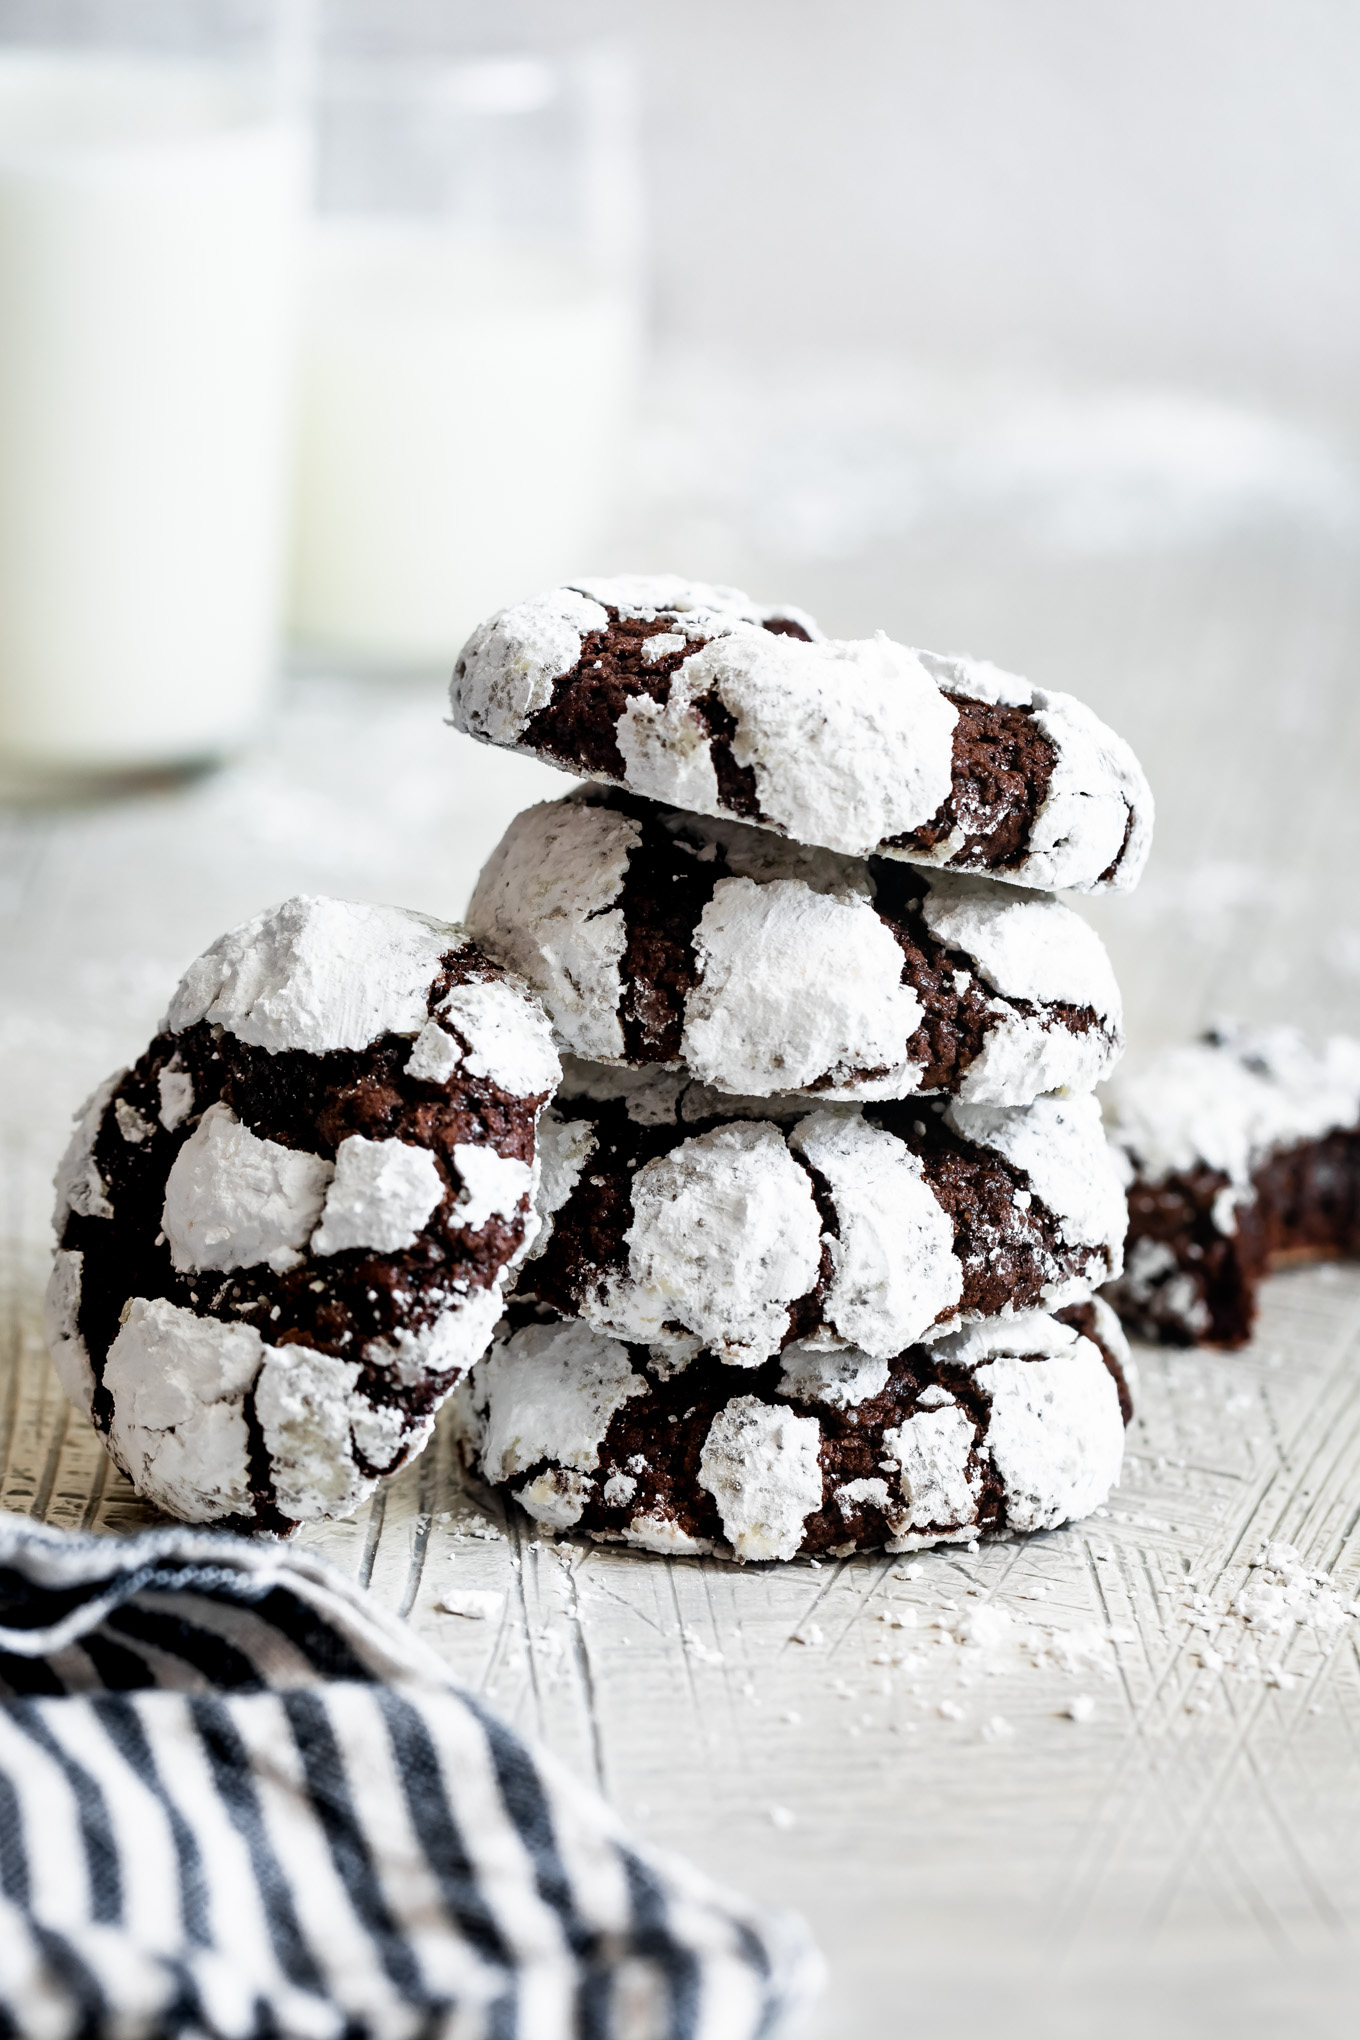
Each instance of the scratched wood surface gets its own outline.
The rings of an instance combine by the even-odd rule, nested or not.
[[[1104,1514],[1031,1543],[750,1570],[545,1542],[462,1486],[445,1436],[357,1517],[306,1538],[414,1621],[458,1673],[602,1788],[644,1835],[809,1918],[831,1962],[831,1985],[808,2030],[824,2040],[1002,2030],[1018,2036],[1350,2035],[1360,1994],[1360,1623],[1346,1611],[1360,1586],[1360,1270],[1321,1268],[1271,1282],[1258,1341],[1242,1356],[1145,1353],[1124,1481]],[[695,558],[693,566],[804,600],[844,632],[879,624],[918,642],[967,645],[1089,696],[1140,746],[1161,800],[1159,847],[1142,892],[1096,912],[1124,983],[1135,1045],[1183,1032],[1218,1010],[1353,1027],[1360,979],[1360,805],[1354,790],[1360,751],[1360,579],[1346,547],[1238,542],[1189,559],[991,561],[986,575],[923,556],[882,568],[810,566],[794,581],[761,559]],[[328,889],[454,915],[508,815],[563,781],[441,732],[434,688],[314,677],[291,686],[260,749],[213,778],[104,805],[10,812],[0,822],[4,984],[0,1008],[0,1506],[116,1533],[149,1519],[56,1391],[38,1325],[51,1169],[72,1109],[105,1071],[139,1051],[185,961],[224,926],[293,889]],[[1288,1542],[1313,1581],[1310,1620],[1247,1621],[1237,1603],[1268,1540]],[[480,1620],[440,1610],[466,1595],[492,1596]]]

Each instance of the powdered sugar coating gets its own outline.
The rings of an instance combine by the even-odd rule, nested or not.
[[[176,1157],[167,1178],[162,1223],[175,1267],[182,1272],[236,1269],[263,1263],[279,1271],[298,1264],[318,1220],[336,1169],[328,1160],[255,1136],[223,1101],[210,1106]]]
[[[1045,888],[1128,888],[1137,882],[1150,840],[1152,808],[1145,779],[1129,747],[1073,697],[1037,689],[982,662],[915,652],[884,637],[844,642],[775,634],[762,626],[777,615],[734,590],[690,587],[672,577],[628,577],[555,590],[497,614],[475,632],[458,660],[451,689],[451,722],[480,740],[519,748],[534,716],[554,703],[557,687],[580,665],[587,635],[608,629],[608,605],[624,617],[675,623],[643,664],[705,639],[674,671],[659,700],[638,685],[629,690],[612,729],[626,784],[637,793],[706,814],[724,813],[707,706],[715,702],[732,720],[731,759],[753,775],[761,826],[853,855],[882,852],[929,865],[967,853],[951,833],[933,849],[890,846],[934,819],[953,787],[954,698],[996,702],[1027,711],[1056,748],[1056,761],[1022,857],[1007,869],[1011,882]],[[557,758],[545,748],[549,762],[589,771],[585,758]]]
[[[801,1544],[806,1517],[822,1505],[823,1481],[819,1458],[820,1428],[816,1420],[747,1396],[734,1398],[715,1416],[700,1454],[698,1478],[716,1501],[725,1537],[740,1560],[785,1560],[794,1556]]]
[[[837,1221],[837,1231],[826,1241],[834,1274],[823,1307],[828,1322],[847,1343],[877,1357],[890,1356],[916,1341],[960,1301],[963,1274],[954,1253],[954,1226],[925,1179],[919,1158],[896,1137],[858,1118],[819,1113],[799,1122],[789,1144],[830,1187]]]
[[[453,1206],[453,1222],[472,1231],[480,1230],[494,1218],[511,1218],[532,1198],[534,1183],[532,1166],[512,1157],[503,1157],[491,1148],[461,1142],[453,1148],[453,1158],[462,1180],[459,1194]]]
[[[868,640],[807,642],[748,628],[715,639],[683,663],[674,677],[666,710],[700,730],[691,705],[714,693],[737,723],[731,751],[737,765],[752,770],[764,823],[801,842],[811,842],[851,856],[870,854],[882,841],[926,824],[947,798],[952,784],[952,735],[957,714],[913,654],[880,634]],[[666,788],[665,797],[689,804]]]
[[[578,1471],[589,1471],[598,1465],[598,1452],[615,1411],[630,1397],[644,1393],[645,1381],[632,1369],[622,1345],[579,1324],[527,1328],[494,1349],[478,1373],[476,1406],[485,1415],[480,1451],[487,1478],[499,1482],[547,1460]]]
[[[187,971],[171,1002],[165,1027],[176,1033],[204,1019],[222,1026],[244,1041],[271,1051],[302,1050],[314,1053],[366,1047],[385,1032],[416,1035],[428,1018],[428,996],[444,956],[467,946],[464,931],[407,910],[298,895],[220,937]]]
[[[300,1522],[351,1514],[372,1490],[375,1480],[361,1471],[355,1460],[353,1428],[355,1419],[373,1415],[356,1392],[360,1370],[358,1364],[297,1344],[282,1349],[266,1348],[255,1389],[254,1408],[271,1469],[275,1505],[284,1516]],[[378,1447],[384,1464],[390,1464],[399,1447],[384,1426]]]
[[[932,968],[915,945],[906,950],[876,900],[876,882],[867,861],[793,843],[760,828],[666,809],[649,818],[640,868],[664,920],[685,897],[691,959],[670,968],[645,941],[637,984],[642,1006],[659,1003],[675,1014],[680,1058],[695,1079],[738,1096],[767,1097],[807,1090],[823,1098],[864,1100],[906,1097],[919,1089],[934,1049],[918,983],[933,984]],[[983,1009],[981,1053],[969,1041],[947,1086],[980,1103],[1022,1104],[1050,1089],[1088,1089],[1107,1074],[1123,1044],[1119,992],[1098,936],[1068,905],[1028,890],[946,872],[921,875],[920,923],[898,908],[934,957],[933,937],[947,946],[955,990]],[[516,816],[483,872],[468,913],[473,930],[490,953],[525,977],[546,1003],[561,1045],[596,1062],[646,1061],[663,1050],[625,1047],[621,963],[630,931],[646,911],[628,876],[645,834],[638,816],[610,803],[628,798],[587,789]],[[692,887],[706,867],[718,875],[706,905]]]
[[[779,1385],[782,1393],[795,1400],[817,1403],[831,1409],[848,1410],[880,1394],[888,1381],[888,1361],[853,1347],[827,1351],[796,1342],[781,1354]]]
[[[922,1007],[903,979],[903,953],[883,920],[859,897],[816,892],[798,881],[728,878],[720,881],[699,922],[694,942],[699,981],[687,1001],[681,1049],[686,1065],[700,1080],[746,1094],[802,1088],[829,1077],[833,1088],[849,1086],[864,1067],[883,1072],[874,1082],[878,1095],[904,1095],[919,1086],[920,1072],[904,1048],[920,1023]]]
[[[264,1342],[255,1327],[202,1318],[166,1300],[134,1298],[107,1356],[103,1377],[115,1400],[108,1440],[110,1453],[143,1497],[185,1521],[208,1522],[250,1512],[249,1441],[243,1402],[263,1363]]]
[[[954,1403],[925,1410],[884,1435],[885,1468],[892,1467],[900,1502],[891,1506],[892,1549],[909,1548],[912,1543],[970,1534],[976,1522],[982,1477],[973,1462],[975,1426],[968,1414]]]
[[[996,1152],[1027,1175],[1032,1191],[1058,1219],[1065,1243],[1107,1249],[1116,1274],[1128,1217],[1123,1190],[1103,1136],[1099,1105],[1089,1096],[1041,1097],[1022,1112],[953,1100],[946,1114],[950,1124],[965,1138]]]
[[[327,1256],[358,1248],[390,1253],[411,1246],[443,1197],[444,1183],[435,1156],[427,1149],[396,1140],[374,1141],[358,1134],[347,1136],[338,1146],[333,1180],[326,1194],[321,1220],[310,1243],[314,1254]]]
[[[633,1219],[626,1235],[629,1276],[609,1289],[607,1329],[652,1344],[672,1322],[736,1364],[756,1364],[778,1351],[788,1327],[788,1305],[815,1283],[821,1250],[821,1227],[809,1181],[773,1126],[737,1123],[682,1142],[670,1153],[643,1165],[633,1179]]]
[[[1360,1124],[1360,1041],[1338,1035],[1314,1052],[1296,1028],[1257,1029],[1225,1028],[1209,1041],[1168,1048],[1142,1064],[1122,1073],[1107,1095],[1108,1135],[1130,1171],[1152,1183],[1203,1168],[1222,1172],[1238,1190],[1247,1191],[1254,1171],[1273,1151]]]
[[[1010,997],[1043,1003],[1062,1002],[1091,1009],[1101,1018],[1118,1024],[1122,1016],[1122,998],[1107,954],[1095,930],[1065,903],[989,879],[942,871],[933,875],[921,911],[926,925],[943,943],[966,954],[978,976],[995,991]]]
[[[563,587],[499,612],[478,627],[459,656],[451,686],[450,706],[453,725],[491,744],[516,744],[530,718],[551,702],[554,680],[580,659],[583,637],[606,626],[609,618],[599,603],[573,589]]]
[[[525,978],[544,999],[561,1040],[582,1056],[622,1057],[624,1044],[618,1013],[622,990],[619,968],[626,941],[624,915],[615,903],[622,888],[630,853],[641,839],[642,829],[631,817],[608,809],[553,802],[540,804],[517,817],[483,869],[468,908],[467,925],[489,951]]]
[[[976,1381],[992,1402],[986,1447],[1004,1486],[1009,1523],[1018,1532],[1042,1531],[1092,1512],[1117,1482],[1122,1465],[1124,1430],[1111,1378],[1096,1348],[1086,1339],[1075,1339],[1067,1351],[1049,1353],[1041,1364],[1015,1356],[999,1357],[977,1368]]]
[[[437,1004],[440,1017],[463,1038],[465,1052],[461,1066],[468,1075],[487,1079],[517,1099],[549,1096],[560,1080],[560,1063],[551,1041],[551,1031],[545,1015],[517,982],[500,977],[455,985]]]
[[[107,1189],[94,1157],[95,1141],[111,1099],[127,1072],[120,1069],[96,1089],[76,1113],[74,1130],[58,1165],[55,1178],[56,1200],[52,1224],[59,1235],[69,1213],[105,1218],[113,1215]]]
[[[83,1256],[79,1251],[56,1250],[44,1298],[44,1327],[58,1380],[70,1403],[89,1416],[95,1385],[88,1349],[78,1327]]]

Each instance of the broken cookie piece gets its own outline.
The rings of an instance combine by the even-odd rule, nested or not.
[[[303,1521],[345,1514],[427,1441],[438,1405],[491,1338],[506,1281],[535,1236],[536,1122],[560,1075],[546,1019],[531,994],[455,927],[395,908],[296,897],[224,936],[188,969],[160,1033],[136,1065],[110,1079],[87,1105],[57,1175],[56,1257],[47,1302],[56,1370],[71,1401],[87,1413],[141,1496],[185,1520],[287,1532]]]
[[[1170,1048],[1115,1080],[1106,1105],[1110,1141],[1128,1181],[1129,1227],[1124,1273],[1106,1292],[1134,1334],[1166,1344],[1240,1346],[1252,1335],[1260,1280],[1272,1268],[1360,1253],[1360,1042],[1337,1036],[1315,1053],[1295,1028],[1222,1027],[1199,1043]]]

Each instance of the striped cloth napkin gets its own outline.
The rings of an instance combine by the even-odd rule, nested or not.
[[[45,2040],[541,2040],[738,2040],[774,2033],[817,1986],[819,1963],[801,1924],[720,1889],[686,1863],[636,1844],[602,1800],[496,1720],[404,1625],[306,1551],[179,1528],[124,1539],[72,1536],[0,1514],[0,2035]]]

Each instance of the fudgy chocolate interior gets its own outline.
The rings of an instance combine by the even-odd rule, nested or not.
[[[1223,1173],[1206,1168],[1171,1176],[1159,1185],[1136,1181],[1129,1193],[1130,1220],[1126,1261],[1141,1240],[1162,1243],[1173,1257],[1164,1277],[1136,1297],[1121,1285],[1111,1292],[1127,1324],[1139,1335],[1170,1345],[1212,1344],[1234,1349],[1248,1342],[1255,1323],[1259,1282],[1270,1269],[1295,1261],[1360,1256],[1360,1129],[1346,1129],[1275,1152],[1253,1173],[1253,1200],[1238,1206],[1236,1233],[1226,1236],[1214,1222],[1214,1205],[1230,1181]],[[1187,1280],[1202,1311],[1203,1330],[1192,1328],[1184,1299]]]
[[[599,1452],[599,1473],[577,1528],[585,1533],[619,1532],[639,1513],[663,1518],[696,1539],[723,1540],[717,1504],[699,1481],[699,1462],[713,1418],[734,1398],[750,1396],[787,1405],[794,1414],[815,1416],[820,1426],[824,1505],[805,1522],[802,1548],[810,1553],[882,1545],[891,1533],[881,1510],[867,1502],[843,1510],[834,1495],[845,1482],[882,1478],[883,1434],[917,1414],[922,1393],[933,1385],[947,1389],[974,1421],[976,1442],[967,1471],[980,1479],[979,1530],[994,1534],[1007,1528],[1001,1483],[983,1445],[990,1404],[973,1371],[947,1362],[929,1348],[916,1345],[891,1361],[884,1391],[844,1411],[790,1397],[780,1386],[780,1362],[776,1359],[754,1369],[730,1367],[705,1354],[666,1381],[647,1374],[648,1356],[644,1349],[628,1349],[634,1369],[648,1376],[648,1394],[627,1400],[615,1413]],[[637,1485],[626,1502],[608,1503],[601,1490],[614,1472],[626,1473]],[[1100,1347],[1126,1412],[1129,1393],[1116,1356]],[[1084,1305],[1090,1324],[1063,1313],[1085,1336],[1094,1337],[1094,1311]],[[547,1468],[545,1460],[515,1477],[516,1487]],[[520,1305],[511,1315],[528,1322],[532,1317]]]
[[[653,804],[621,790],[601,790],[583,797],[629,815],[641,830],[641,839],[630,854],[619,898],[626,930],[620,1014],[627,1058],[636,1065],[680,1061],[685,1002],[699,980],[693,935],[718,881],[732,874],[722,846],[674,817],[664,822]],[[875,907],[903,951],[902,982],[915,990],[923,1009],[923,1020],[904,1046],[909,1057],[921,1067],[921,1091],[954,1091],[985,1044],[991,996],[975,977],[968,958],[930,935],[920,909],[929,883],[908,865],[874,857],[869,860]],[[1081,1034],[1101,1024],[1092,1008],[1055,1001],[1042,1009],[1045,1022]],[[1029,1018],[1041,1011],[1033,1001],[1011,998],[1005,1003]],[[886,1075],[886,1067],[863,1066],[853,1076],[863,1081]],[[962,972],[970,980],[961,990],[955,979]]]
[[[950,695],[958,713],[953,738],[953,785],[937,813],[918,829],[890,839],[888,847],[925,854],[959,829],[964,839],[948,861],[957,868],[1005,872],[1024,861],[1036,815],[1046,799],[1057,751],[1027,708],[980,702]],[[551,701],[527,723],[521,741],[526,748],[542,751],[570,769],[622,783],[626,769],[617,741],[617,726],[631,700],[643,695],[664,704],[676,669],[710,640],[697,636],[651,663],[643,659],[648,638],[686,630],[683,615],[629,619],[607,604],[608,626],[584,637],[579,661],[554,681]],[[753,767],[738,765],[731,749],[737,726],[731,711],[712,691],[694,704],[711,736],[711,753],[723,807],[741,819],[763,821]],[[768,632],[808,640],[808,633],[791,618],[772,618],[763,625]],[[1132,824],[1131,809],[1123,848],[1102,878],[1108,881],[1119,868]]]
[[[450,1086],[424,1083],[406,1074],[412,1042],[389,1034],[362,1051],[270,1053],[205,1022],[177,1034],[159,1035],[115,1093],[152,1131],[136,1142],[123,1138],[112,1102],[104,1115],[93,1152],[113,1209],[111,1219],[69,1214],[60,1244],[83,1254],[79,1326],[95,1374],[94,1421],[107,1432],[113,1409],[102,1371],[129,1298],[166,1299],[205,1316],[251,1325],[274,1347],[298,1343],[362,1365],[358,1386],[374,1404],[395,1403],[415,1418],[439,1401],[450,1384],[433,1378],[408,1389],[390,1371],[361,1363],[365,1343],[429,1324],[447,1308],[450,1294],[490,1285],[523,1236],[523,1220],[494,1220],[474,1234],[458,1227],[454,1209],[461,1187],[451,1150],[459,1143],[486,1144],[505,1157],[533,1162],[535,1103],[511,1096],[486,1079],[459,1075]],[[355,1248],[278,1273],[263,1265],[226,1272],[178,1273],[161,1230],[167,1176],[203,1112],[219,1099],[258,1137],[330,1159],[350,1133],[426,1147],[438,1158],[445,1181],[445,1197],[411,1247],[393,1254]],[[193,1082],[194,1114],[171,1131],[160,1125],[159,1073],[171,1062]],[[274,1512],[268,1466],[249,1395],[245,1412],[253,1443],[252,1483],[264,1527],[285,1531],[295,1526]],[[431,989],[430,1011],[451,985],[491,974],[483,959],[453,951]]]
[[[1043,1307],[1043,1289],[1058,1268],[1080,1276],[1087,1268],[1090,1250],[1065,1245],[1058,1222],[1037,1197],[1018,1207],[1015,1193],[1028,1191],[1027,1175],[995,1153],[966,1141],[945,1124],[943,1100],[917,1099],[865,1107],[865,1118],[900,1137],[921,1158],[925,1179],[953,1223],[955,1250],[962,1262],[963,1286],[960,1310],[995,1315],[1008,1303],[1018,1310]],[[632,1222],[632,1176],[641,1165],[723,1121],[687,1122],[683,1127],[635,1125],[620,1103],[598,1104],[559,1099],[556,1108],[563,1116],[589,1118],[598,1142],[573,1192],[555,1216],[548,1246],[523,1272],[521,1290],[565,1317],[578,1315],[583,1300],[595,1294],[611,1274],[623,1274],[627,1265],[626,1235]],[[783,1344],[808,1335],[818,1321],[833,1278],[826,1248],[816,1286],[791,1306]],[[789,1150],[808,1174],[826,1227],[833,1214],[828,1188],[795,1150]]]

